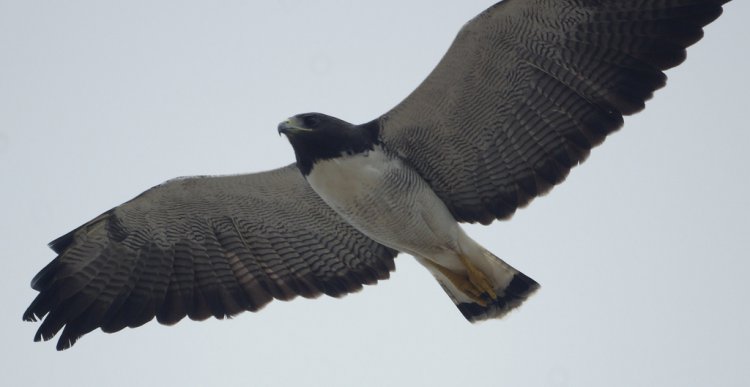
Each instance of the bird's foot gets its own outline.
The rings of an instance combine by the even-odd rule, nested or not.
[[[467,275],[469,280],[479,292],[481,297],[483,295],[491,300],[497,299],[497,295],[495,292],[492,284],[485,274],[470,262],[468,258],[459,254],[461,260],[467,270]]]
[[[472,265],[466,263],[465,258],[461,257],[467,269],[466,273],[458,273],[433,262],[429,263],[436,268],[456,287],[471,298],[478,304],[486,307],[488,303],[496,299],[496,295],[490,284],[486,276]]]

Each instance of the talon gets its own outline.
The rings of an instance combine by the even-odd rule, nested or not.
[[[489,282],[486,276],[472,265],[466,264],[466,260],[462,257],[461,259],[467,268],[467,274],[454,272],[444,267],[433,262],[428,262],[436,268],[459,289],[481,306],[486,307],[488,303],[496,299],[496,295]]]
[[[452,271],[439,265],[434,264],[442,274],[446,276],[453,284],[480,305],[487,306],[486,300],[482,297],[483,291],[477,287],[470,279],[463,275]]]
[[[460,258],[467,270],[467,273],[469,280],[480,292],[480,294],[485,294],[491,300],[497,299],[497,295],[494,291],[493,287],[491,283],[485,274],[474,266],[465,256],[459,255]]]

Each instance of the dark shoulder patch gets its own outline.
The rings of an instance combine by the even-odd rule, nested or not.
[[[370,136],[371,141],[375,144],[381,144],[380,134],[381,128],[379,119],[376,119],[369,122],[360,125],[358,126],[366,131]]]

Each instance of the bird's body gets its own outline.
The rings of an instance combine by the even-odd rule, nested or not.
[[[100,327],[105,333],[138,326],[154,319],[172,325],[186,316],[196,320],[228,317],[246,310],[257,311],[273,299],[344,295],[388,277],[398,252],[410,253],[433,274],[466,319],[471,322],[500,317],[522,303],[539,285],[472,240],[459,226],[459,222],[487,224],[510,215],[564,180],[571,169],[585,160],[591,149],[624,124],[623,117],[638,112],[667,79],[663,71],[684,61],[687,47],[702,39],[703,27],[719,17],[727,0],[506,0],[493,5],[466,24],[436,68],[414,92],[388,112],[360,126],[318,112],[297,115],[279,125],[294,149],[296,163],[279,169],[244,175],[174,179],[106,212],[49,244],[59,255],[35,276],[31,286],[40,292],[24,314],[26,320],[44,319],[34,339],[49,339],[62,330],[57,349],[66,349],[83,335]]]
[[[468,319],[473,320],[479,317],[468,311],[462,304],[485,306],[493,301],[487,293],[504,295],[505,288],[509,285],[517,271],[482,247],[465,233],[448,209],[423,178],[397,155],[390,152],[381,144],[374,144],[357,152],[343,150],[339,156],[320,159],[312,158],[310,171],[305,176],[309,184],[324,201],[350,224],[370,238],[390,248],[412,255],[431,272]],[[522,293],[509,298],[525,298],[539,287],[536,283],[523,276],[527,283]],[[502,305],[491,306],[492,313],[499,315],[506,313],[509,309],[504,300]],[[478,284],[473,284],[468,265],[485,274],[484,278],[473,279]],[[483,313],[491,313],[481,307]]]
[[[417,256],[437,256],[443,249],[457,249],[459,225],[429,186],[414,170],[404,165],[399,158],[387,155],[381,146],[370,151],[317,162],[306,179],[326,203],[356,228],[371,238],[389,247]]]

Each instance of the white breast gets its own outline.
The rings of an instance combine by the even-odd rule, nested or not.
[[[326,201],[330,200],[342,204],[362,195],[368,190],[383,184],[384,171],[398,166],[392,165],[395,161],[389,160],[383,151],[369,151],[369,152],[352,155],[343,154],[340,158],[318,161],[314,165],[307,179],[313,189]]]
[[[338,158],[316,162],[307,178],[309,183],[325,202],[356,228],[371,238],[390,247],[413,254],[418,253],[428,253],[423,250],[429,246],[435,247],[454,243],[457,233],[458,225],[443,203],[416,171],[404,165],[400,159],[388,155],[380,148],[376,147],[375,150],[365,153],[350,155],[345,154]]]

